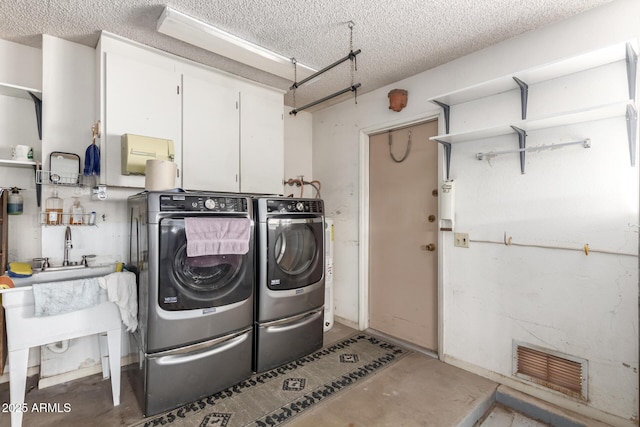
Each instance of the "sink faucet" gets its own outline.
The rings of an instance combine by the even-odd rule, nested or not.
[[[65,235],[64,258],[62,265],[64,266],[68,266],[69,264],[69,249],[73,248],[71,234],[71,230],[70,226],[67,226],[65,231]]]

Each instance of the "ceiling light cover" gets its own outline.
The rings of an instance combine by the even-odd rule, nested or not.
[[[157,31],[180,40],[253,67],[289,80],[294,82],[294,67],[291,59],[240,38],[210,25],[204,22],[184,14],[166,6],[157,23]],[[301,79],[313,74],[316,70],[297,62],[297,78]]]

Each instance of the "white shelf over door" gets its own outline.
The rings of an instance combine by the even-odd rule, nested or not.
[[[499,126],[487,128],[477,129],[464,132],[453,133],[435,136],[429,138],[432,140],[454,144],[492,137],[515,133],[514,130],[508,125],[503,125]]]
[[[604,105],[536,118],[514,122],[510,124],[488,128],[477,129],[464,132],[433,136],[429,139],[450,143],[458,143],[515,133],[512,127],[513,126],[526,131],[531,131],[585,122],[617,117],[622,117],[626,115],[628,105],[633,105],[629,102],[625,101],[616,103]]]
[[[626,59],[626,47],[628,43],[637,51],[637,41],[633,40],[619,43],[572,57],[514,73],[427,99],[431,102],[449,105],[457,104],[519,88],[513,77],[520,79],[529,85],[564,76],[621,60]]]

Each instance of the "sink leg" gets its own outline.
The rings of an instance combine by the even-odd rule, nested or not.
[[[111,373],[111,382],[114,407],[120,405],[120,390],[121,368],[121,340],[122,328],[108,331],[107,333],[109,356],[109,362]]]
[[[29,348],[17,350],[8,352],[10,372],[9,371],[10,387],[11,417],[11,427],[20,427],[22,424],[23,414],[22,409],[28,409],[22,407],[25,398],[26,380],[29,351]]]
[[[100,352],[102,365],[103,379],[110,379],[109,360],[108,341],[106,332],[98,335]]]

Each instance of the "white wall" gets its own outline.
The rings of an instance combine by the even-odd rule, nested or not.
[[[301,176],[307,181],[312,181],[312,115],[307,112],[300,112],[295,116],[288,114],[290,108],[285,108],[284,129],[284,180],[295,179]],[[300,193],[300,188],[293,186],[285,186],[285,195],[292,194],[297,197]],[[309,187],[304,189],[306,197],[313,197],[314,191]]]
[[[8,261],[20,261],[34,253],[39,254],[40,236],[40,227],[35,227],[38,208],[36,203],[34,173],[33,168],[1,167],[0,172],[0,188],[17,187],[25,189],[21,193],[24,199],[24,214],[9,217]],[[34,159],[40,159],[41,145],[38,136],[35,110],[33,100],[0,95],[0,159],[11,159],[10,146],[18,144],[25,144],[34,147]],[[0,83],[8,85],[40,90],[42,86],[42,59],[41,50],[0,39]]]
[[[480,240],[502,241],[505,232],[516,242],[547,246],[583,247],[637,255],[638,241],[637,228],[628,224],[638,224],[638,167],[630,168],[625,119],[618,118],[530,133],[528,146],[591,138],[592,148],[569,147],[561,150],[527,154],[526,174],[521,175],[517,154],[481,162],[475,159],[476,152],[518,148],[513,136],[454,145],[450,177],[456,181],[456,231],[470,232],[470,249],[453,248],[451,233],[442,232],[440,259],[442,343],[443,360],[616,425],[634,425],[638,403],[638,284],[638,257],[530,247],[518,247],[476,242]],[[313,177],[322,181],[327,213],[335,218],[335,274],[336,315],[355,323],[359,322],[359,263],[360,167],[360,133],[441,114],[427,98],[633,38],[640,34],[640,1],[619,0],[563,22],[528,33],[360,97],[356,106],[351,99],[313,114]],[[589,360],[589,402],[580,402],[512,379],[512,340],[522,341]],[[623,66],[614,64],[569,78],[559,79],[530,89],[530,117],[623,98],[626,79]],[[516,95],[515,109],[504,108],[511,102],[500,97],[467,104],[452,112],[452,132],[519,118],[519,102]],[[387,92],[395,87],[409,90],[408,106],[399,114],[388,109]]]
[[[3,59],[0,68],[0,82],[20,87],[31,88],[38,90],[42,89],[42,63],[41,50],[36,48],[30,47],[5,40],[0,40],[0,58]]]

